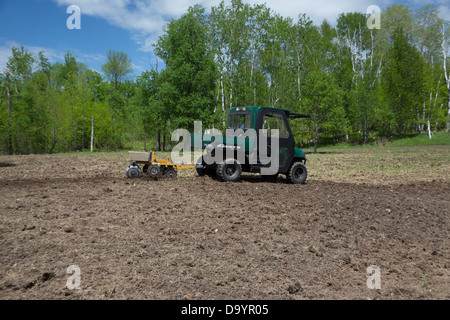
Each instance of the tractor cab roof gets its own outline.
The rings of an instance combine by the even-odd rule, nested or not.
[[[241,107],[234,107],[229,110],[230,114],[233,113],[237,113],[245,111],[250,112],[257,114],[258,113],[260,109],[269,109],[283,111],[286,113],[286,117],[290,119],[303,118],[310,118],[310,116],[308,115],[296,113],[292,113],[289,109],[280,108],[276,108],[259,106],[245,106]]]

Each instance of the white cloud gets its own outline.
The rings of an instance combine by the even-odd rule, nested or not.
[[[8,59],[8,58],[11,54],[11,49],[5,46],[0,46],[0,72],[4,72],[4,67],[5,69]]]
[[[140,51],[151,52],[154,44],[163,32],[163,27],[170,18],[178,18],[187,11],[188,7],[199,3],[209,11],[212,6],[217,6],[222,0],[55,0],[60,6],[79,5],[82,15],[88,15],[101,18],[113,25],[130,31],[132,39],[138,44]],[[393,0],[347,0],[343,1],[329,0],[312,1],[308,0],[242,0],[252,5],[266,3],[267,7],[286,17],[292,17],[295,21],[302,12],[310,17],[318,25],[325,19],[334,24],[339,14],[347,12],[366,12],[368,6],[375,4],[382,8],[397,2]],[[439,0],[435,0],[436,4],[441,5],[444,11],[450,9],[448,5]],[[419,0],[411,0],[412,4]],[[229,5],[230,0],[224,2]]]
[[[135,41],[138,46],[138,50],[148,53],[153,58],[153,45],[162,34],[164,25],[172,18],[176,19],[186,12],[189,7],[198,3],[202,5],[208,11],[219,4],[222,0],[52,0],[61,6],[66,7],[74,4],[80,7],[82,16],[87,15],[102,19],[117,27],[130,31],[131,39]],[[292,17],[295,21],[302,12],[311,18],[315,24],[319,24],[325,19],[333,25],[339,14],[347,12],[360,12],[365,13],[369,5],[376,4],[382,9],[399,2],[415,8],[424,6],[421,0],[398,1],[394,0],[321,0],[316,1],[306,0],[242,0],[251,5],[265,3],[267,7],[285,17]],[[65,52],[54,49],[25,45],[26,49],[36,55],[42,50],[52,63],[64,61]],[[0,46],[0,72],[3,71],[13,46],[20,47],[19,43],[8,41]],[[74,53],[78,60],[89,65],[90,61],[95,64],[106,60],[106,56],[99,54],[90,54],[76,51]],[[445,19],[450,20],[450,5],[447,0],[431,0],[440,10],[440,16]],[[231,0],[225,0],[226,5],[230,4]],[[136,71],[144,67],[135,66]],[[147,65],[148,61],[139,65]]]
[[[153,51],[153,45],[163,32],[163,27],[170,18],[179,18],[190,6],[200,3],[208,12],[212,6],[217,6],[222,0],[99,0],[54,0],[61,6],[76,5],[80,7],[82,15],[88,15],[101,18],[113,25],[130,31],[132,39],[138,44],[140,50],[146,52]],[[252,0],[243,0],[249,4],[266,3],[268,7],[284,16],[289,16],[296,19],[301,12],[307,14],[315,23],[320,24],[325,18],[333,24],[340,13],[358,11],[363,13],[374,0],[348,0],[344,1],[328,0],[317,1],[305,0],[268,0],[264,1]],[[229,5],[230,0],[224,2]],[[389,0],[376,0],[384,2]]]
[[[332,24],[334,24],[339,14],[349,12],[361,12],[365,13],[369,5],[374,4],[375,1],[371,0],[348,0],[344,1],[328,0],[313,1],[309,0],[296,0],[292,1],[270,0],[265,1],[267,6],[284,17],[290,17],[296,20],[300,14],[304,13],[316,24],[320,24],[325,19]],[[251,0],[247,1],[252,4],[261,2],[262,1]],[[379,3],[384,1],[376,1]]]
[[[411,0],[407,1],[389,0],[346,0],[342,1],[332,0],[320,0],[316,1],[306,0],[267,0],[265,1],[251,0],[246,1],[252,4],[265,2],[267,6],[285,17],[289,16],[296,19],[300,13],[304,13],[312,19],[314,23],[319,24],[325,19],[332,24],[334,24],[340,13],[357,12],[366,13],[367,9],[370,5],[377,5],[382,9],[395,4],[400,3],[407,5],[411,9],[423,7],[425,4],[430,3],[436,5],[441,10],[440,17],[449,20],[450,18],[450,3],[446,0],[430,0],[426,2],[422,0]]]
[[[87,15],[98,17],[103,19],[113,25],[128,30],[132,33],[132,37],[137,43],[142,51],[148,52],[153,50],[152,45],[163,32],[163,26],[167,23],[167,19],[181,16],[194,1],[182,0],[168,1],[116,0],[55,0],[59,5],[63,6],[76,5],[80,7],[82,16]]]
[[[75,52],[74,54],[79,61],[84,63],[93,62],[99,62],[106,61],[106,56],[102,54],[97,54],[79,53]]]
[[[78,5],[81,9],[82,14],[100,17],[115,25],[125,29],[143,34],[162,33],[162,28],[169,18],[177,18],[187,11],[188,7],[198,3],[204,6],[207,10],[219,4],[222,0],[55,0],[60,6]],[[304,13],[312,19],[315,23],[319,24],[325,19],[333,23],[340,13],[351,12],[365,12],[368,7],[375,4],[382,8],[397,3],[404,3],[411,7],[424,5],[422,0],[397,1],[393,0],[320,0],[316,1],[306,0],[243,0],[243,2],[251,4],[263,4],[284,16],[288,16],[296,19],[300,13]],[[442,9],[443,17],[449,19],[448,14],[450,7],[447,0],[431,0],[431,2]],[[229,5],[230,0],[224,2]]]
[[[170,18],[179,18],[191,6],[199,3],[209,11],[212,6],[217,6],[222,0],[53,0],[61,6],[78,5],[82,14],[98,17],[107,21],[111,24],[130,31],[132,39],[136,42],[140,50],[146,52],[152,52],[154,43],[163,32],[163,27]],[[371,5],[377,5],[382,9],[396,3],[404,3],[412,7],[424,6],[421,0],[398,1],[394,0],[321,0],[314,1],[307,0],[242,0],[252,5],[265,3],[268,8],[286,17],[292,17],[295,21],[302,12],[310,17],[315,24],[319,24],[325,19],[334,25],[339,14],[349,12],[359,12],[366,13],[367,8]],[[450,19],[450,6],[447,0],[431,0],[431,2],[440,8],[442,18]],[[231,0],[226,0],[225,4],[230,4]]]
[[[178,18],[187,11],[190,6],[200,3],[208,10],[213,6],[219,4],[221,0],[205,0],[201,1],[195,0],[173,0],[169,1],[159,0],[54,0],[61,6],[65,6],[76,5],[80,7],[81,15],[87,15],[101,18],[113,25],[122,28],[131,32],[131,37],[138,45],[140,51],[149,52],[153,51],[153,45],[163,33],[163,28],[170,18]]]
[[[448,21],[450,20],[450,6],[446,5],[440,5],[438,8],[440,12],[439,15],[442,18]]]

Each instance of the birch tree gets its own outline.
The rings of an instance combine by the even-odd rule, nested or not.
[[[448,23],[444,21],[441,21],[440,32],[441,30],[441,43],[443,62],[443,70],[446,83],[447,87],[447,113],[446,132],[450,132],[450,77],[449,72],[447,69],[447,62],[448,48],[449,50],[448,44],[449,32]]]

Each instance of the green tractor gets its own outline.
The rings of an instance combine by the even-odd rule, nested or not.
[[[286,109],[264,107],[249,106],[231,108],[228,115],[228,123],[227,128],[234,130],[238,134],[228,135],[201,135],[202,147],[206,148],[206,154],[199,158],[196,164],[196,170],[199,176],[207,175],[215,176],[224,181],[229,181],[233,182],[239,180],[242,172],[251,172],[260,173],[265,180],[276,180],[280,174],[286,175],[288,181],[295,184],[304,184],[307,178],[306,157],[303,151],[295,147],[295,141],[289,125],[289,120],[299,118],[311,118],[307,115],[293,113]],[[272,149],[279,151],[275,169],[266,161],[267,157],[273,157]],[[274,137],[278,140],[278,147],[272,147]],[[263,151],[266,156],[264,160],[257,151]],[[195,133],[191,138],[192,143],[195,138]],[[262,144],[264,150],[258,149]],[[253,134],[247,134],[250,130]]]

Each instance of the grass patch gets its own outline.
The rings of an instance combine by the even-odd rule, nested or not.
[[[397,139],[386,144],[386,146],[393,147],[400,147],[423,146],[436,146],[440,145],[449,146],[450,144],[450,133],[438,132],[433,135],[431,139],[428,136],[428,134],[420,134],[413,137],[407,138]]]
[[[337,145],[318,146],[317,152],[322,152],[325,148],[326,150],[345,149],[366,148],[383,147],[404,147],[427,146],[450,146],[450,133],[442,132],[437,133],[433,134],[431,140],[427,134],[418,134],[414,136],[395,139],[387,142],[381,141],[375,143],[363,145],[353,145],[345,142]],[[314,151],[314,147],[305,147],[300,149],[310,153]]]
[[[450,181],[450,148],[444,147],[418,147],[406,148],[387,147],[383,148],[349,148],[336,153],[335,149],[321,149],[320,153],[307,155],[308,160],[307,165],[310,179],[325,180],[339,182],[379,184],[392,183],[400,183],[414,181],[424,181],[441,180]]]

